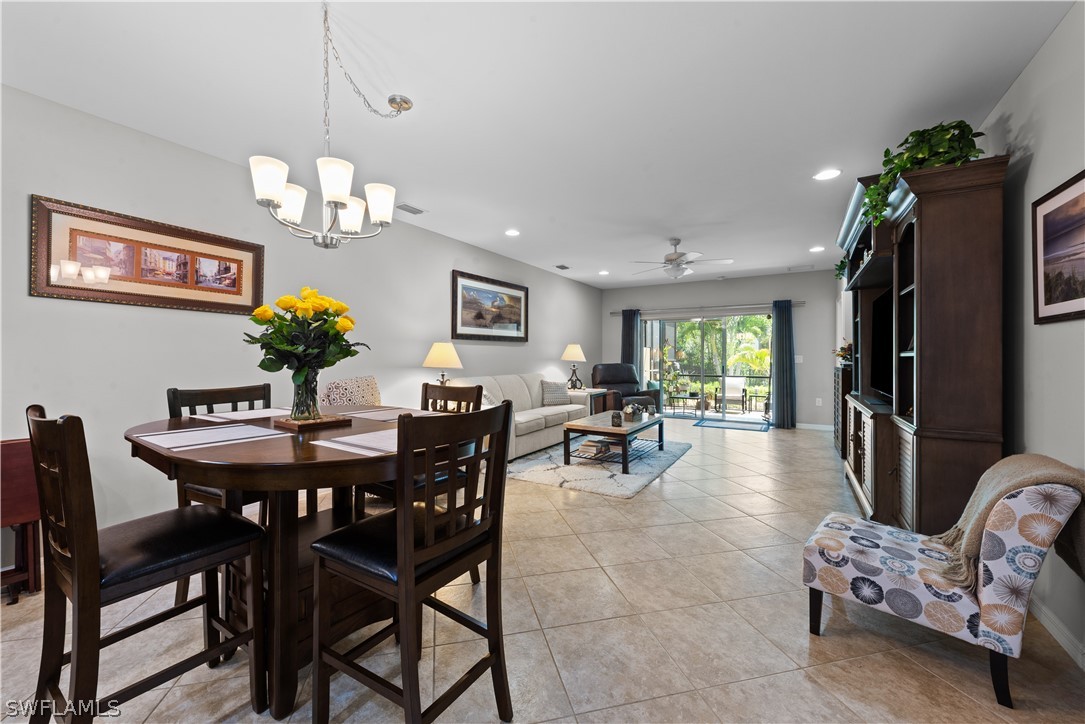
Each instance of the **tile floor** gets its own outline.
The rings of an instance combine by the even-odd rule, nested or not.
[[[1036,619],[1029,622],[1023,658],[1009,664],[1015,711],[996,706],[989,683],[985,650],[867,608],[831,602],[823,614],[823,637],[807,634],[807,595],[800,579],[801,544],[820,519],[831,510],[857,512],[827,432],[799,430],[763,433],[696,427],[678,420],[667,422],[668,439],[690,441],[695,447],[634,499],[622,500],[513,481],[508,484],[503,608],[510,679],[516,722],[695,722],[1082,721],[1085,717],[1085,676]],[[195,670],[123,706],[119,722],[272,721],[248,709],[245,659],[241,654],[224,667]],[[1,608],[0,692],[5,702],[30,696],[35,682],[40,643],[41,595]],[[192,617],[164,624],[114,648],[102,664],[101,695],[139,677],[131,662],[157,663],[197,644],[200,638],[198,620]],[[427,610],[422,667],[423,697],[428,703],[481,655],[482,640]],[[333,679],[332,715],[338,721],[402,721],[400,710],[339,675]],[[497,721],[490,679],[484,676],[438,720],[448,722]],[[172,588],[104,609],[103,630],[142,616],[170,602]],[[482,591],[463,580],[440,591],[441,599],[481,614]],[[368,656],[368,666],[392,677],[399,668],[398,650],[389,641]],[[305,668],[293,722],[310,720],[309,668]]]

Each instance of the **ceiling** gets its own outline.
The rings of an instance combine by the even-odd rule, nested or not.
[[[427,210],[421,217],[397,212],[395,218],[603,289],[832,268],[840,255],[833,245],[856,177],[879,172],[882,152],[913,130],[957,118],[979,125],[1070,8],[1069,2],[465,3],[339,3],[331,4],[332,33],[347,69],[378,108],[392,92],[410,96],[416,108],[393,121],[369,115],[332,62],[331,153],[355,163],[355,194],[369,181],[392,183],[400,201]],[[309,225],[319,197],[314,159],[322,153],[321,20],[319,3],[2,3],[3,83],[242,166],[254,154],[277,156],[291,165],[291,180],[310,188]],[[672,235],[707,258],[733,258],[731,265],[702,265],[678,282],[633,261],[662,259]],[[366,243],[388,243],[395,235],[336,251],[346,257],[364,255]],[[844,170],[834,181],[815,182],[812,175],[829,166]],[[270,239],[293,243],[283,230],[268,228]]]

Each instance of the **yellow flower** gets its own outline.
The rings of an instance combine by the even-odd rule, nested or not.
[[[326,298],[319,296],[315,296],[305,300],[312,308],[314,312],[322,312],[326,310],[328,305],[324,302]]]
[[[253,311],[252,316],[261,321],[262,322],[269,322],[274,316],[274,311],[267,305],[262,305]]]
[[[299,301],[294,295],[285,295],[278,298],[274,304],[285,311],[288,311],[295,308]]]
[[[304,318],[311,318],[314,312],[312,305],[306,301],[298,301],[294,308],[294,313],[298,316]]]
[[[350,331],[354,328],[354,321],[348,316],[343,316],[338,319],[336,323],[336,330],[344,334]]]
[[[349,311],[350,307],[346,304],[340,301],[336,300],[332,300],[333,304],[330,306],[333,312],[338,315],[343,315]]]
[[[300,295],[301,299],[308,301],[315,297],[319,296],[319,291],[315,289],[306,286],[301,289]]]

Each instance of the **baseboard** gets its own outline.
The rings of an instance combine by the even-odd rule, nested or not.
[[[824,431],[832,432],[834,429],[833,425],[802,423],[796,423],[796,429],[804,429]]]
[[[1081,669],[1085,670],[1085,643],[1074,638],[1072,634],[1054,614],[1040,599],[1033,597],[1029,605],[1030,610]]]

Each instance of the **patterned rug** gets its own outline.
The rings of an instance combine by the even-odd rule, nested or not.
[[[621,473],[621,462],[605,463],[573,457],[569,466],[563,464],[563,445],[559,444],[516,459],[510,462],[508,468],[508,477],[535,483],[584,491],[622,498],[631,498],[691,448],[691,444],[683,442],[665,441],[663,451],[655,449],[642,457],[630,462],[630,474]],[[571,445],[574,451],[587,437],[573,438]]]

